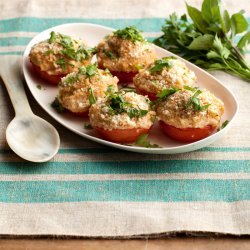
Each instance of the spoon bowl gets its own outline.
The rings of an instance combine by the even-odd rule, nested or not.
[[[18,155],[24,159],[34,162],[44,162],[50,160],[58,152],[60,141],[58,133],[54,127],[49,123],[41,118],[33,114],[28,103],[28,101],[23,88],[22,82],[22,78],[20,70],[20,57],[16,56],[0,56],[0,74],[9,94],[14,107],[16,116],[9,124],[6,130],[6,139],[11,149]]]
[[[49,160],[57,153],[60,141],[59,142],[59,137],[55,130],[53,126],[44,120],[37,116],[32,115],[25,117],[15,117],[8,126],[6,130],[6,138],[8,143],[10,147],[16,154],[25,159],[29,161],[36,162],[44,162]]]

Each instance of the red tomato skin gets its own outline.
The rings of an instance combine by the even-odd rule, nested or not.
[[[121,85],[125,86],[129,83],[132,83],[133,81],[133,79],[138,72],[130,72],[114,71],[110,71],[112,75],[117,77],[119,80],[119,84],[123,84]]]
[[[138,72],[139,71],[134,72],[130,72],[114,71],[110,71],[110,73],[114,76],[116,76],[119,80],[119,82],[117,82],[123,86],[127,86],[129,84],[127,83],[132,83],[133,81],[133,79]],[[98,66],[99,68],[104,70],[105,69],[102,64],[98,64]]]
[[[139,94],[144,95],[142,96],[146,96],[151,100],[149,101],[153,101],[157,100],[158,97],[157,97],[155,93],[151,93],[144,90],[140,90],[139,88],[136,88],[136,92]]]
[[[53,85],[58,85],[59,81],[60,83],[61,78],[66,76],[67,74],[50,75],[45,71],[41,71],[40,67],[31,62],[32,65],[34,70],[39,76],[41,78],[47,82]]]
[[[150,129],[149,127],[148,129],[142,128],[124,129],[118,129],[106,130],[102,128],[98,127],[94,127],[95,130],[106,140],[118,143],[131,143],[135,141],[141,134],[145,134],[149,133]]]
[[[205,138],[212,134],[212,132],[217,128],[214,126],[208,125],[202,128],[187,128],[181,129],[183,128],[177,128],[173,126],[169,125],[164,122],[160,120],[159,123],[160,126],[162,130],[165,134],[173,139],[183,142],[194,142]]]

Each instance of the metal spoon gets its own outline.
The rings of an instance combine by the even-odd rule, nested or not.
[[[31,110],[23,87],[22,80],[23,78],[21,74],[21,58],[18,56],[0,56],[0,74],[8,92],[15,110],[15,116],[6,129],[6,139],[11,149],[18,155],[24,159],[34,162],[44,162],[49,160],[58,152],[60,141],[58,133],[54,127],[49,123],[41,118],[33,114]]]

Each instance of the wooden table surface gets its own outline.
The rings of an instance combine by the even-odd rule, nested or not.
[[[132,250],[161,250],[165,249],[170,250],[250,250],[250,238],[243,237],[237,238],[219,237],[221,238],[174,238],[148,239],[138,240],[134,239],[128,240],[114,240],[92,239],[60,239],[56,238],[50,239],[10,239],[6,238],[4,239],[0,239],[0,250],[40,250],[44,249],[49,250],[65,250],[69,249],[76,250],[113,250],[118,249],[123,250],[127,249]]]

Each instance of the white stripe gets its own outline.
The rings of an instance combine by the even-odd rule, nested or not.
[[[188,180],[199,179],[204,180],[208,179],[217,180],[215,179],[222,180],[227,180],[250,179],[250,173],[173,173],[169,174],[167,173],[165,174],[74,174],[76,175],[55,174],[45,175],[47,174],[37,175],[38,174],[32,175],[0,175],[0,181],[99,181],[120,180]]]
[[[38,32],[27,32],[17,31],[19,32],[14,32],[0,33],[0,38],[4,38],[17,37],[31,37],[31,38],[38,34]]]
[[[250,234],[249,220],[250,216],[250,201],[238,201],[236,202],[158,202],[83,202],[51,203],[26,203],[24,204],[0,203],[0,234],[27,235],[65,235],[95,237],[113,237],[117,236],[124,237],[135,237],[141,235],[181,232],[208,232],[232,234]]]
[[[140,161],[144,161],[151,160],[149,161],[172,160],[231,160],[235,160],[239,159],[250,160],[250,152],[245,152],[241,151],[237,152],[218,152],[200,151],[196,151],[188,153],[168,155],[146,154],[140,154],[128,152],[127,151],[111,153],[102,153],[102,150],[100,148],[100,153],[88,154],[89,153],[67,154],[62,154],[58,153],[53,159],[54,162],[98,162],[115,162],[120,161],[118,162]],[[15,162],[20,161],[19,157],[11,153],[9,154],[3,154],[0,156],[1,161],[11,162]]]

